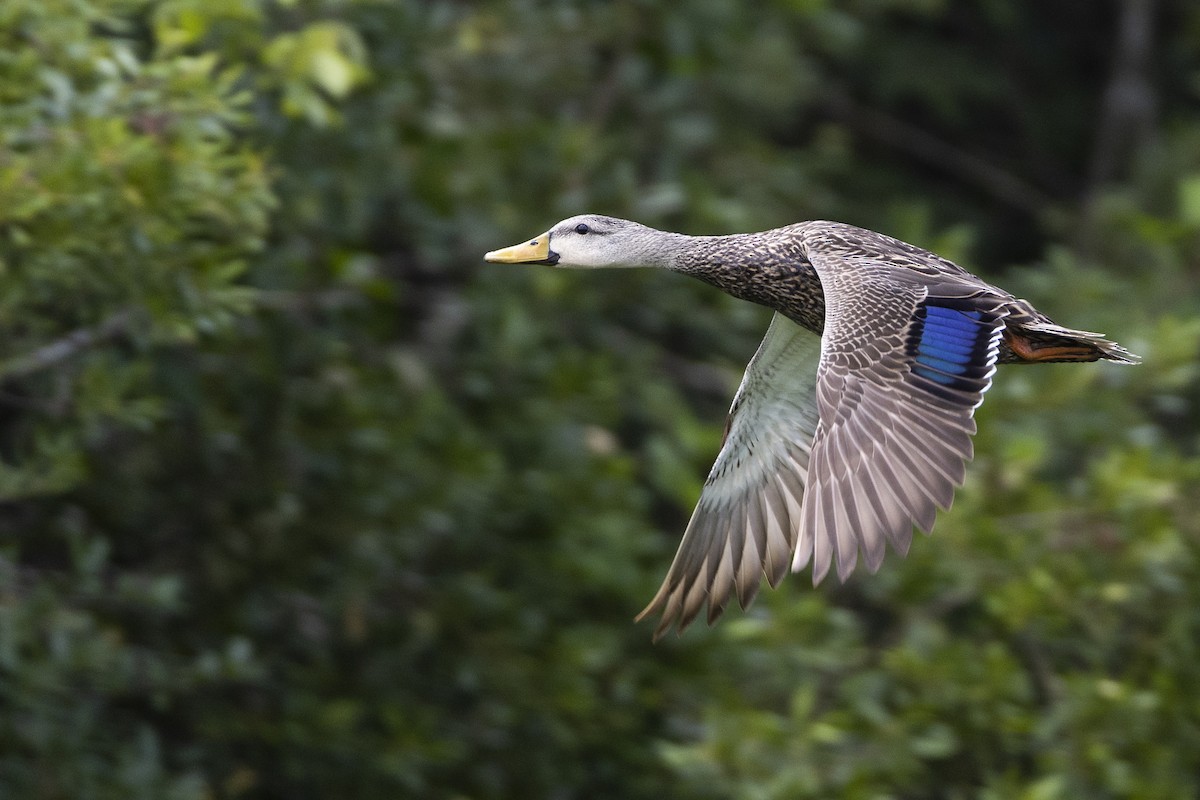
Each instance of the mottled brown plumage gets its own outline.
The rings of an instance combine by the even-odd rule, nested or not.
[[[910,548],[913,527],[930,532],[938,509],[948,509],[972,456],[973,416],[999,363],[1108,360],[1132,365],[1138,358],[1101,335],[1062,327],[1027,303],[930,252],[876,232],[834,222],[807,222],[754,234],[696,237],[658,231],[627,221],[593,214],[566,219],[536,240],[487,254],[488,261],[549,264],[573,268],[659,267],[691,275],[734,296],[772,308],[777,312],[735,395],[723,443],[666,579],[640,618],[661,614],[655,638],[675,627],[682,631],[707,605],[707,620],[714,623],[733,596],[746,608],[765,577],[771,585],[812,563],[814,585],[834,566],[843,581],[854,569],[860,553],[872,573],[880,566],[888,543],[902,555]]]

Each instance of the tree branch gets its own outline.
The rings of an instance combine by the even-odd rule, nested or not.
[[[921,161],[949,173],[965,183],[972,185],[1004,203],[1033,214],[1041,214],[1051,199],[1034,186],[996,166],[917,127],[885,113],[865,107],[844,95],[832,95],[827,103],[830,112],[860,135],[868,136],[898,150],[903,151]]]
[[[18,356],[0,364],[0,380],[8,380],[24,377],[56,365],[80,352],[101,342],[110,340],[124,333],[134,313],[132,309],[125,309],[114,314],[97,325],[78,329],[56,340],[42,346],[23,356]]]
[[[1086,251],[1094,234],[1096,223],[1096,205],[1103,188],[1126,168],[1131,157],[1152,134],[1156,95],[1149,74],[1154,31],[1153,24],[1156,0],[1124,0],[1121,5],[1121,15],[1115,37],[1112,73],[1106,88],[1096,131],[1095,143],[1088,174],[1088,181],[1082,201],[1081,221],[1076,244]]]

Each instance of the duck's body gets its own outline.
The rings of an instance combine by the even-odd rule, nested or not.
[[[814,584],[821,581],[835,559],[842,580],[854,569],[860,548],[871,572],[879,567],[887,541],[906,554],[914,525],[929,532],[938,507],[946,509],[972,455],[973,417],[998,363],[1107,360],[1135,364],[1137,357],[1098,334],[1061,327],[1028,304],[930,252],[882,234],[835,222],[807,222],[754,234],[696,237],[658,231],[624,220],[586,214],[566,220],[531,242],[487,254],[488,260],[582,268],[649,266],[690,274],[734,296],[772,308],[777,313],[742,382],[731,408],[726,437],[664,584],[642,615],[662,613],[656,638],[677,624],[682,630],[707,603],[709,623],[716,620],[735,591],[743,608],[754,598],[763,575],[775,586],[790,567],[797,572],[812,560]]]

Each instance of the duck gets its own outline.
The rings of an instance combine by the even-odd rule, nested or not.
[[[930,534],[938,510],[948,511],[973,456],[974,417],[999,365],[1099,361],[1136,365],[1140,358],[1101,334],[1064,327],[1019,298],[934,253],[884,234],[840,222],[810,221],[755,233],[699,236],[663,231],[613,216],[584,214],[567,218],[533,239],[485,254],[487,263],[548,265],[564,269],[657,268],[692,276],[733,296],[774,310],[773,318],[734,395],[718,453],[661,587],[635,620],[658,616],[655,642],[674,628],[681,634],[703,610],[711,627],[735,596],[743,610],[754,600],[764,579],[774,589],[786,575],[810,566],[814,587],[835,567],[839,581],[846,581],[861,559],[872,574],[880,567],[889,544],[901,557],[908,553],[915,528]]]

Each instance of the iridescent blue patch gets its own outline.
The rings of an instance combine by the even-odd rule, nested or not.
[[[990,328],[980,323],[982,312],[975,310],[962,310],[926,304],[922,329],[916,341],[914,373],[942,385],[952,385],[969,371],[991,334]]]

